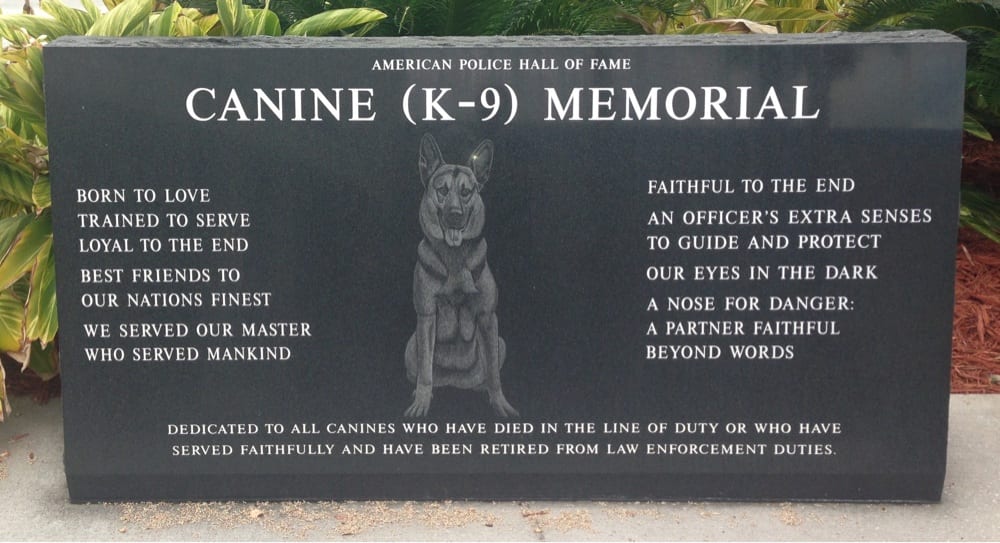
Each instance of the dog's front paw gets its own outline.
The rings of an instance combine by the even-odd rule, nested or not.
[[[463,269],[460,274],[458,281],[459,287],[462,293],[472,295],[479,293],[479,289],[475,286],[475,281],[469,269]]]
[[[519,417],[519,412],[509,404],[502,392],[498,392],[494,394],[490,394],[490,403],[497,415],[504,418],[513,417]]]
[[[414,399],[412,403],[403,415],[413,418],[426,416],[429,411],[432,397],[432,389],[429,387],[418,386],[413,393]]]

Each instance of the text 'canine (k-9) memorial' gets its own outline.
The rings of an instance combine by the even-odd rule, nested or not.
[[[965,44],[940,32],[762,37],[666,38],[152,40],[63,38],[44,48],[64,389],[66,468],[71,500],[548,498],[555,499],[939,500],[944,478]]]

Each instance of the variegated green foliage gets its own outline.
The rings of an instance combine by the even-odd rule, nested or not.
[[[0,57],[0,352],[46,379],[59,374],[58,352],[54,342],[58,329],[52,243],[51,203],[43,85],[42,47],[46,42],[64,35],[172,37],[282,35],[279,17],[264,4],[259,7],[248,7],[239,0],[217,0],[213,13],[207,14],[176,2],[164,5],[155,0],[104,0],[104,9],[99,8],[90,0],[81,0],[83,9],[70,8],[59,0],[41,0],[40,8],[51,17],[0,13],[0,35],[5,41]],[[299,21],[294,35],[329,35],[353,28],[359,33],[385,16],[374,9],[342,9]],[[9,408],[4,385],[5,375],[0,367],[0,422]]]
[[[743,32],[802,32],[828,30],[839,19],[845,0],[445,0],[270,0],[271,6],[285,24],[293,25],[304,18],[332,10],[371,8],[387,14],[387,19],[370,32],[380,35],[478,35],[601,34]],[[246,0],[252,4],[265,0]]]
[[[840,19],[843,8],[842,0],[661,0],[655,1],[622,2],[623,16],[642,27],[645,32],[663,34],[748,33],[762,33],[766,34],[816,32],[832,30]]]
[[[133,36],[191,37],[204,36],[253,36],[260,35],[277,36],[285,34],[317,36],[339,34],[363,35],[364,30],[385,17],[380,11],[369,8],[350,8],[328,11],[315,18],[304,18],[298,22],[301,26],[295,32],[283,30],[276,14],[269,7],[269,0],[265,0],[259,7],[251,7],[238,0],[216,0],[211,13],[184,6],[187,2],[162,3],[157,0],[104,0],[106,11],[101,10],[90,0],[81,0],[84,9],[69,8],[59,0],[42,0],[40,8],[52,17],[16,14],[0,15],[0,36],[12,43],[21,46],[36,40],[43,43],[64,35],[81,35],[114,37]]]
[[[637,26],[621,17],[621,5],[656,3],[657,0],[531,0],[270,0],[270,5],[285,25],[292,27],[301,21],[321,13],[365,8],[383,13],[378,24],[368,23],[350,31],[351,35],[366,33],[383,36],[445,36],[574,34],[625,34],[642,32]],[[246,0],[250,5],[262,5],[263,0]],[[192,3],[201,0],[181,0]]]
[[[205,0],[180,0],[180,4],[186,7],[185,11],[204,13],[202,27],[205,35],[222,36],[273,35],[324,36],[363,36],[385,18],[385,14],[377,10],[362,6],[339,9],[329,7],[325,10],[318,8],[307,16],[301,14],[293,18],[281,18],[272,7],[272,0],[247,0],[244,4],[237,0],[217,0],[212,6]],[[218,23],[217,28],[207,23]]]
[[[58,374],[57,350],[52,347],[58,326],[55,304],[54,270],[51,253],[52,237],[44,99],[42,92],[43,71],[40,36],[29,35],[27,28],[50,32],[66,32],[68,27],[59,21],[33,26],[34,19],[28,16],[12,16],[13,22],[0,15],[0,33],[9,43],[0,54],[0,193],[0,350],[21,364],[23,369],[30,368],[44,378]],[[0,383],[0,405],[0,420],[6,403],[2,380]]]
[[[332,35],[350,28],[358,28],[351,35],[359,36],[367,33],[378,22],[385,19],[386,15],[380,11],[368,8],[356,8],[352,9],[340,9],[325,11],[297,22],[289,27],[286,31],[286,35],[313,36],[325,36]]]

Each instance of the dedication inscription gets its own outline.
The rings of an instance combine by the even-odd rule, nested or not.
[[[65,409],[66,469],[71,499],[386,498],[667,498],[933,501],[939,499],[944,475],[965,44],[938,32],[793,37],[378,40],[58,40],[45,49]]]

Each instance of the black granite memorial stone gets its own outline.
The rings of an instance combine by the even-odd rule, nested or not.
[[[944,479],[965,44],[942,33],[921,33],[792,37],[449,39],[150,40],[60,39],[44,49],[64,388],[66,470],[71,500],[540,498],[938,501]]]

